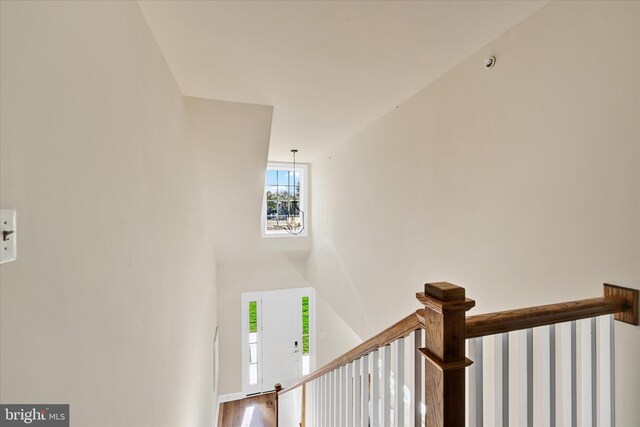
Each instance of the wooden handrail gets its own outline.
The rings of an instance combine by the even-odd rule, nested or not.
[[[466,339],[554,324],[610,314],[616,314],[616,319],[628,323],[638,325],[638,294],[637,290],[605,284],[604,289],[605,296],[596,298],[510,310],[466,317]]]
[[[601,297],[590,299],[510,310],[470,316],[466,320],[466,335],[467,339],[548,325],[615,313],[622,310],[626,307],[626,303],[623,299]]]
[[[412,331],[423,328],[424,322],[424,309],[420,309],[412,313],[356,347],[340,356],[321,368],[306,376],[289,386],[278,391],[279,394],[283,394],[324,375],[339,367],[356,360],[363,356],[387,345],[402,337],[408,336]]]
[[[276,383],[276,407],[279,395],[295,389],[336,369],[408,335],[418,329],[425,329],[424,348],[417,348],[428,362],[424,364],[424,390],[427,425],[445,427],[463,427],[465,423],[465,411],[461,411],[465,401],[465,368],[473,362],[465,357],[465,339],[560,323],[614,313],[616,320],[635,325],[639,324],[640,291],[633,289],[605,284],[603,297],[484,314],[466,317],[466,311],[475,306],[475,301],[465,297],[465,289],[447,282],[425,284],[424,291],[416,295],[425,308],[412,313],[388,328],[314,372],[284,389]]]

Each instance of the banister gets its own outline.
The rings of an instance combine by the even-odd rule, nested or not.
[[[375,350],[390,344],[399,338],[407,336],[414,330],[423,328],[424,322],[424,309],[419,309],[354,348],[340,356],[321,368],[306,376],[289,386],[278,391],[279,394],[283,394],[324,375],[339,367],[351,362]]]
[[[567,302],[563,303],[544,305],[470,316],[466,318],[466,335],[467,339],[560,323],[609,314],[617,314],[615,319],[638,326],[638,290],[605,284],[604,289],[605,296],[601,297]]]
[[[417,329],[424,329],[424,348],[416,348],[428,363],[424,364],[424,401],[426,408],[426,425],[440,427],[463,427],[465,423],[465,411],[461,410],[465,401],[465,368],[473,362],[465,357],[465,339],[560,323],[609,314],[614,314],[616,320],[635,325],[639,325],[639,290],[605,284],[602,297],[490,313],[466,317],[466,311],[475,306],[475,301],[465,297],[465,289],[447,282],[425,284],[424,291],[415,295],[425,308],[412,313],[326,365],[284,389],[276,384],[276,408],[278,404],[278,396],[306,384],[395,341],[410,334]]]

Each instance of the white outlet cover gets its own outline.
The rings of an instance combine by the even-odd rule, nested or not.
[[[16,237],[17,233],[16,226],[16,210],[6,209],[0,209],[0,264],[15,261],[17,256],[16,245]],[[11,234],[5,234],[5,232],[11,232]]]

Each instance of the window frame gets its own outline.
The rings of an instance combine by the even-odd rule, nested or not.
[[[300,237],[307,237],[309,233],[309,213],[307,208],[308,194],[307,177],[308,179],[308,165],[303,163],[296,163],[295,172],[299,173],[300,179],[300,196],[298,201],[300,210],[304,212],[304,229],[301,233],[296,235],[288,233],[284,230],[276,231],[268,231],[266,213],[267,202],[266,198],[267,194],[267,175],[269,171],[277,170],[292,171],[292,163],[273,162],[269,162],[265,171],[264,177],[263,194],[263,200],[261,214],[261,235],[263,238]]]

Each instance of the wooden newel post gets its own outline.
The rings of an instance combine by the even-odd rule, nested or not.
[[[465,427],[465,368],[473,362],[465,357],[465,313],[475,305],[475,301],[466,298],[464,288],[445,282],[425,284],[425,291],[416,295],[419,301],[425,305],[425,348],[419,349],[427,361],[425,368],[425,387],[426,427]]]

